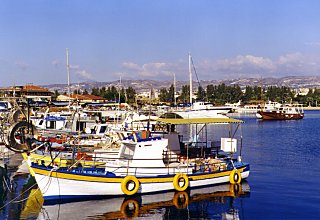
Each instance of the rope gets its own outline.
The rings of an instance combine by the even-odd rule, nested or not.
[[[83,158],[85,158],[86,155],[84,155],[72,165],[68,168],[68,172],[69,171],[75,166],[79,163],[80,163]]]
[[[38,184],[36,183],[34,184],[24,191],[20,192],[22,193],[20,194],[11,200],[1,207],[0,206],[0,210],[5,207],[12,203],[17,203],[25,201],[27,198],[21,200],[17,200],[18,198],[26,193],[30,190],[36,185]],[[44,188],[48,186],[51,186],[50,185],[50,184],[48,185],[48,183],[52,183],[51,182],[51,175],[52,171],[56,170],[57,168],[58,167],[53,167],[50,171],[49,176],[48,174],[49,178],[50,176],[49,181],[48,181]],[[46,176],[42,178],[39,182],[41,182]],[[40,189],[39,187],[35,192]],[[42,189],[43,194],[47,191],[44,192]]]
[[[197,72],[194,65],[192,57],[191,56],[191,61],[196,77],[200,88],[201,87],[202,87],[198,78]]]
[[[34,152],[43,146],[47,144],[46,143],[42,143],[42,144],[30,151],[30,153],[33,153]]]
[[[7,182],[6,178],[3,176],[3,180],[7,188],[10,192],[12,192],[10,188],[8,183]]]

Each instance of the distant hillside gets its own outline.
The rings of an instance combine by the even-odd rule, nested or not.
[[[294,89],[301,88],[309,88],[320,87],[320,76],[287,76],[289,77],[275,78],[243,78],[228,80],[201,80],[199,83],[195,81],[193,83],[194,88],[197,88],[199,84],[205,88],[208,84],[217,85],[223,83],[227,85],[239,85],[240,87],[251,86],[260,86],[261,84],[264,86],[286,86]],[[151,87],[156,90],[163,88],[169,88],[173,81],[144,80],[122,80],[121,87],[126,88],[130,86],[134,88],[138,92],[149,91]],[[108,87],[112,86],[119,87],[119,80],[115,81],[107,82],[84,82],[77,84],[71,84],[71,92],[77,89],[82,91],[85,89],[90,92],[94,87]],[[42,85],[52,91],[58,90],[61,93],[67,91],[67,84],[53,84],[51,85]],[[176,84],[177,90],[181,89],[183,85],[189,85],[189,81],[177,81]]]

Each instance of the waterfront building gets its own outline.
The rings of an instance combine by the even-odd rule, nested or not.
[[[11,98],[15,97],[24,98],[35,99],[45,101],[51,101],[54,94],[53,92],[49,91],[49,89],[43,87],[32,85],[27,85],[23,86],[14,86],[7,88],[0,88],[0,97],[5,98]]]

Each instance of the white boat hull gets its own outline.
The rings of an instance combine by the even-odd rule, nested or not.
[[[78,198],[96,198],[100,196],[118,196],[125,195],[121,188],[123,181],[123,177],[94,176],[92,175],[61,173],[53,171],[44,170],[33,168],[36,180],[45,200],[73,199]],[[174,175],[169,175],[165,176],[137,177],[140,183],[140,186],[137,193],[142,194],[174,190],[173,179]],[[231,170],[226,171],[215,173],[202,173],[198,175],[192,174],[188,175],[190,188],[211,185],[225,183],[229,183]],[[240,168],[242,180],[249,176],[249,169]]]

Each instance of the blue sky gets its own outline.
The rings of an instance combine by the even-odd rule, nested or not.
[[[227,79],[243,77],[278,77],[292,75],[320,75],[320,1],[316,0],[189,0],[78,0],[0,0],[0,87],[29,84],[42,85],[67,82],[66,57],[66,49],[68,47],[72,84],[90,80],[101,81],[111,81],[121,79],[145,79],[172,80],[175,73],[177,80],[188,80],[188,52],[192,55],[199,79]]]

